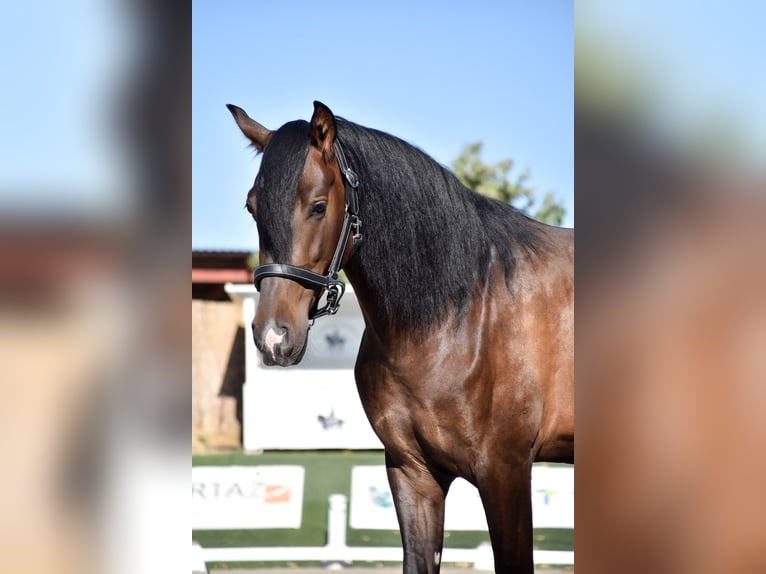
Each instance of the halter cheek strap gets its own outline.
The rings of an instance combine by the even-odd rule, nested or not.
[[[352,249],[362,241],[362,222],[359,216],[359,203],[358,194],[359,180],[357,174],[349,167],[338,139],[334,143],[335,155],[344,180],[345,194],[345,211],[340,236],[333,256],[327,271],[324,275],[316,273],[307,269],[288,264],[276,263],[262,265],[256,268],[254,274],[254,285],[259,292],[262,279],[269,277],[278,277],[293,280],[310,289],[327,290],[327,301],[323,307],[318,308],[319,295],[310,313],[311,320],[326,315],[334,315],[338,310],[340,301],[345,291],[345,283],[338,278],[344,252],[350,235],[352,239]]]

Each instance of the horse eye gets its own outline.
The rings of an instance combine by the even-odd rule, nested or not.
[[[312,207],[311,214],[314,215],[321,215],[325,214],[327,207],[327,203],[324,201],[320,201],[315,203]]]

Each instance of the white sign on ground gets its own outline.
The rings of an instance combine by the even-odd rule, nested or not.
[[[301,466],[276,466],[192,466],[192,529],[248,529],[271,528],[297,528],[301,527],[305,469]]]
[[[243,430],[245,449],[381,449],[382,445],[372,429],[361,404],[352,370],[261,369],[258,380],[246,383],[244,391],[245,402],[248,408]]]
[[[393,501],[384,466],[370,465],[368,466],[355,466],[352,471],[350,526],[356,529],[379,529],[398,530],[399,526],[396,518]],[[456,479],[451,487],[447,498],[445,516],[445,530],[472,530],[487,531],[487,525],[478,492],[471,484],[462,479]]]
[[[533,523],[536,528],[574,528],[574,467],[551,467],[543,465],[534,465],[532,472],[532,489]],[[384,466],[354,466],[352,473],[350,521],[351,528],[397,530],[398,526],[391,493]],[[488,530],[482,505],[476,488],[463,479],[455,479],[447,496],[445,514],[445,530]]]
[[[535,465],[532,469],[532,491],[533,525],[538,528],[574,528],[574,466],[557,466]]]

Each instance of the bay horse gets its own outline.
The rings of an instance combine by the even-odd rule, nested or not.
[[[261,264],[254,273],[260,299],[252,326],[255,343],[266,364],[288,366],[301,361],[313,319],[336,311],[344,288],[337,274],[342,267],[358,297],[366,325],[353,373],[364,410],[385,449],[385,463],[402,535],[404,573],[436,573],[440,570],[445,496],[453,479],[462,476],[478,488],[487,519],[497,572],[533,573],[531,468],[534,461],[574,462],[573,315],[573,231],[538,223],[511,206],[473,192],[427,154],[396,137],[337,118],[327,106],[315,101],[311,121],[295,120],[272,132],[234,105],[227,106],[242,132],[262,154],[262,162],[245,204],[258,226]]]

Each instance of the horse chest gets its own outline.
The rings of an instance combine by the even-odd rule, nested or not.
[[[364,385],[360,385],[360,397],[371,424],[389,453],[395,453],[401,458],[420,464],[436,464],[457,473],[463,473],[472,466],[472,457],[475,453],[476,428],[469,422],[470,414],[459,394],[444,388],[443,380],[437,389],[427,381],[420,380],[418,386],[409,380],[405,382],[389,375],[366,381]]]

